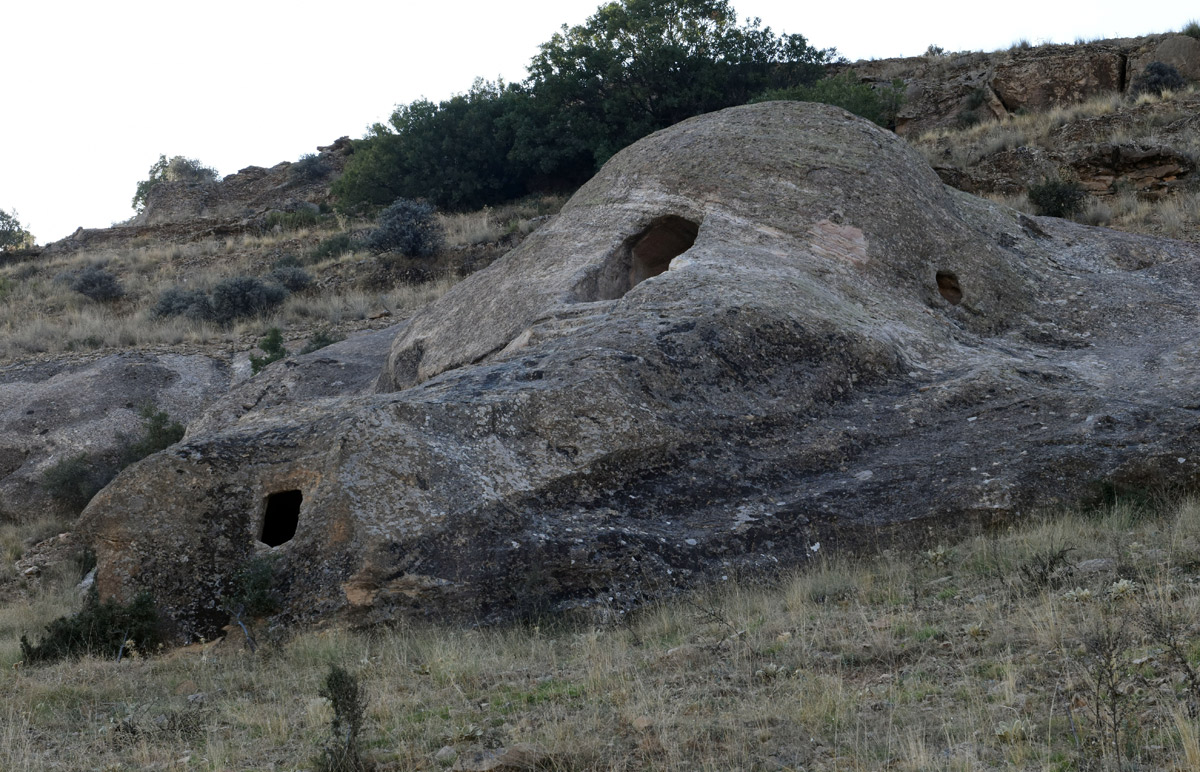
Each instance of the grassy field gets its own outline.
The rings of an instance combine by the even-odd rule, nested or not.
[[[755,770],[1196,769],[1200,763],[1200,587],[1200,502],[1189,501],[1148,509],[1123,504],[1088,513],[1059,513],[1009,530],[917,554],[828,559],[807,572],[766,582],[734,582],[655,606],[607,626],[545,622],[494,629],[424,626],[357,632],[312,629],[248,652],[237,638],[119,662],[91,658],[38,667],[18,665],[18,638],[77,605],[73,574],[48,580],[31,596],[0,608],[0,692],[0,770],[89,769],[309,769],[329,736],[333,710],[320,693],[331,664],[356,675],[367,705],[360,740],[363,757],[380,770],[440,769],[481,749],[521,746],[549,770]]]
[[[197,223],[193,240],[167,244],[145,235],[122,245],[64,253],[49,253],[30,260],[0,264],[0,363],[65,353],[172,347],[186,349],[213,346],[236,350],[248,348],[271,327],[279,327],[289,341],[322,328],[343,334],[358,329],[381,326],[406,317],[439,296],[476,266],[467,264],[477,258],[492,260],[535,227],[539,218],[557,211],[565,201],[560,197],[540,197],[473,213],[437,215],[446,233],[446,250],[432,259],[410,260],[391,255],[373,255],[356,240],[341,253],[321,254],[320,247],[339,236],[353,237],[372,225],[329,215],[304,226],[215,238],[206,235],[206,222]],[[170,289],[210,289],[223,279],[235,276],[265,277],[280,264],[300,267],[311,277],[311,286],[291,294],[282,304],[263,315],[236,320],[233,324],[154,315],[157,298]],[[117,278],[122,295],[100,301],[72,289],[72,279],[88,268],[101,269]]]

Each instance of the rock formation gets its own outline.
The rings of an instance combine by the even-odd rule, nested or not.
[[[294,211],[310,206],[315,210],[317,205],[328,199],[330,182],[343,170],[346,157],[352,150],[349,138],[343,138],[329,146],[318,148],[319,152],[304,168],[286,161],[269,168],[251,166],[213,182],[161,182],[151,188],[143,211],[131,221],[134,226],[139,226],[207,219],[242,219],[272,211]],[[299,168],[306,170],[307,174],[296,174]]]
[[[362,389],[362,371],[342,391],[295,382],[305,368],[275,364],[257,394],[284,382],[295,400],[244,398],[172,448],[131,467],[92,501],[80,524],[97,553],[100,594],[125,598],[148,588],[184,637],[215,632],[224,625],[237,571],[255,556],[272,556],[282,605],[278,625],[336,619],[360,624],[443,614],[488,621],[535,610],[624,608],[700,580],[799,564],[814,554],[899,538],[932,539],[1095,495],[1101,486],[1192,482],[1200,469],[1197,353],[1200,256],[1196,247],[1020,214],[946,187],[917,152],[896,136],[832,107],[768,102],[700,116],[648,137],[615,156],[558,214],[502,260],[462,282],[398,331],[373,392]]]
[[[118,453],[121,434],[135,436],[142,425],[138,414],[143,405],[152,405],[184,423],[199,415],[204,407],[230,386],[229,366],[207,357],[169,354],[124,354],[75,363],[62,361],[14,365],[0,369],[0,522],[33,520],[65,507],[51,499],[40,486],[43,474],[54,462],[82,453],[104,458]]]
[[[849,65],[863,81],[886,84],[900,78],[907,86],[906,99],[897,120],[897,132],[907,136],[967,121],[1002,119],[1018,111],[1040,111],[1076,103],[1102,94],[1125,92],[1145,67],[1156,60],[1175,66],[1186,79],[1200,79],[1200,40],[1170,33],[1143,37],[1035,47],[1017,45],[1007,51],[950,53],[945,55],[862,61]]]

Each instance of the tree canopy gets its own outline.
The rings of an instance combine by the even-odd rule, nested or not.
[[[728,0],[623,0],[602,5],[583,25],[564,26],[539,48],[521,85],[477,81],[469,91],[436,104],[424,99],[397,108],[387,126],[378,125],[361,141],[333,190],[343,208],[386,205],[398,197],[427,198],[444,208],[461,209],[504,201],[531,191],[571,188],[585,181],[615,152],[648,134],[695,115],[744,103],[767,89],[790,89],[814,83],[837,52],[812,48],[801,34],[777,35],[755,18],[740,24]]]
[[[19,222],[16,211],[10,213],[0,209],[0,251],[15,249],[31,246],[34,240],[32,235]]]

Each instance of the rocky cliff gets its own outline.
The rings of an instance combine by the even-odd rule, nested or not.
[[[276,365],[267,376],[297,398],[277,400],[269,384],[208,418],[179,445],[133,466],[93,500],[80,524],[97,551],[101,594],[124,598],[150,588],[183,638],[220,629],[237,572],[256,556],[273,559],[283,603],[279,625],[332,619],[368,624],[413,615],[499,619],[534,610],[622,608],[705,579],[796,564],[824,551],[897,538],[933,538],[1093,496],[1104,485],[1192,482],[1199,470],[1196,354],[1200,267],[1197,247],[1024,215],[945,187],[918,152],[894,135],[832,107],[769,102],[695,118],[644,139],[615,156],[553,220],[502,260],[460,284],[371,351],[350,352],[344,389],[330,386],[339,355],[310,371],[326,383],[305,387],[301,368]],[[365,386],[362,362],[382,362],[374,391]]]
[[[999,120],[1018,113],[1043,111],[1080,102],[1098,95],[1127,92],[1136,77],[1152,62],[1159,61],[1175,66],[1186,79],[1200,80],[1200,41],[1183,35],[1163,34],[1137,38],[1104,40],[1071,45],[1019,46],[993,53],[971,52],[857,62],[849,66],[865,81],[886,84],[900,78],[906,86],[906,98],[897,119],[897,132],[908,137],[934,129],[979,120]]]

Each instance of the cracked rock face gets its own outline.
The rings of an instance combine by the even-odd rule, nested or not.
[[[495,265],[470,277],[381,344],[376,390],[303,388],[303,368],[277,368],[295,399],[248,400],[170,449],[129,468],[91,503],[82,522],[97,551],[100,594],[127,598],[149,588],[184,636],[213,633],[228,621],[220,606],[238,569],[256,555],[273,555],[283,603],[278,625],[336,619],[357,624],[447,614],[481,621],[573,607],[622,608],[707,578],[801,564],[816,552],[894,540],[935,538],[1094,495],[1100,485],[1194,481],[1200,468],[1196,309],[1200,271],[1195,247],[1019,214],[946,187],[904,141],[838,109],[813,104],[766,103],[700,116],[648,137],[615,156],[554,219]]]

